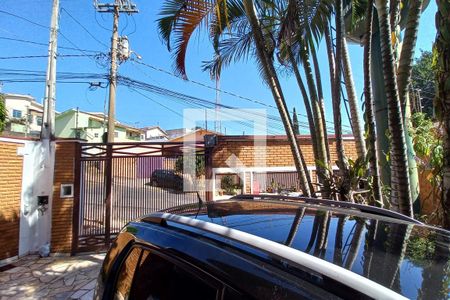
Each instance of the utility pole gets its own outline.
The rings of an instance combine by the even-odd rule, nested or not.
[[[220,76],[219,74],[216,78],[216,88],[215,115],[215,129],[214,127],[215,132],[221,132],[221,121],[219,120],[220,116],[219,117],[220,103]]]
[[[54,138],[54,134],[55,130],[54,126],[55,120],[55,107],[56,85],[56,70],[57,48],[57,36],[59,24],[59,0],[53,0],[52,11],[50,34],[48,60],[46,79],[46,83],[43,109],[44,107],[43,116],[43,121],[41,129],[41,139],[46,139],[50,140]]]
[[[108,119],[107,142],[110,143],[114,142],[115,132],[115,105],[116,97],[117,75],[117,59],[118,37],[119,15],[119,9],[117,5],[114,6],[113,21],[113,29],[111,43],[111,60],[110,77],[109,94],[108,115]]]
[[[114,142],[115,132],[115,112],[116,98],[117,76],[117,72],[118,66],[117,62],[118,58],[118,51],[119,37],[118,33],[119,23],[119,17],[120,13],[137,13],[136,5],[129,0],[115,0],[115,2],[111,4],[102,4],[95,0],[94,1],[94,5],[99,13],[113,13],[113,29],[112,33],[110,57],[111,61],[110,71],[109,86],[108,122],[107,139],[108,144]]]

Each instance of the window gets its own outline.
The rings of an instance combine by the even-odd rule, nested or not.
[[[211,285],[205,275],[198,276],[191,272],[187,271],[187,267],[183,267],[166,259],[161,256],[147,250],[142,250],[138,248],[133,248],[121,267],[119,273],[114,294],[114,299],[183,299],[215,299],[219,290]]]
[[[167,260],[160,256],[144,250],[141,260],[136,270],[135,277],[130,295],[134,299],[216,299],[217,289],[213,287],[201,278],[188,271],[184,268]]]
[[[42,116],[36,116],[36,122],[38,126],[41,126],[42,124],[42,120],[43,120]]]
[[[21,118],[22,116],[22,111],[13,109],[13,118]]]
[[[28,120],[28,123],[31,124],[33,123],[33,115],[32,114],[28,114],[27,116]]]
[[[138,248],[133,248],[126,259],[123,263],[120,270],[116,286],[115,294],[114,295],[114,299],[130,299],[130,291],[133,278],[142,250]]]
[[[115,132],[114,135],[116,138],[120,135],[119,134],[118,132]]]
[[[98,133],[94,133],[94,137],[97,138],[99,137],[99,134]]]

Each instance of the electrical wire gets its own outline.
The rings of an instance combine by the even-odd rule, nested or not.
[[[31,44],[43,46],[48,47],[48,44],[34,41],[21,39],[4,37],[0,36],[0,39],[3,40],[15,41],[18,42]],[[79,49],[70,47],[58,46],[58,49],[73,50],[79,51]],[[97,53],[102,51],[95,50],[81,49],[85,52]]]
[[[0,10],[0,13],[2,13],[22,20],[39,27],[47,29],[51,29],[49,26],[43,25],[33,21],[29,19],[18,15],[13,13],[2,10]],[[61,30],[58,30],[58,32],[61,36],[64,39],[68,42],[78,51],[79,51],[87,56],[88,54],[84,51],[81,49],[67,37],[65,36]],[[94,57],[93,59],[92,57],[91,59],[95,61]]]
[[[4,57],[0,57],[0,60],[19,59],[24,59],[43,58],[48,58],[48,55],[29,55],[25,56],[16,56]],[[93,57],[97,56],[97,55],[71,54],[57,54],[57,57]]]
[[[69,11],[68,12],[65,8],[61,8],[61,12],[63,12],[63,11],[76,23],[90,36],[97,42],[102,45],[108,49],[110,47],[104,43],[100,40],[94,35],[81,23],[73,16],[71,15]]]
[[[186,79],[182,78],[175,74],[166,70],[151,65],[135,59],[131,58],[130,60],[136,63],[147,67],[156,71],[164,73],[173,77],[175,77],[184,81],[190,82],[208,89],[216,91],[244,100],[267,107],[274,109],[277,109],[277,107],[273,105],[265,103],[261,101],[242,96],[232,92],[223,90],[194,80]],[[307,115],[298,113],[296,114],[303,117],[307,117]],[[350,129],[352,127],[344,124],[342,126]],[[330,121],[325,121],[331,125],[334,125],[334,123]],[[293,113],[293,111],[290,112]]]

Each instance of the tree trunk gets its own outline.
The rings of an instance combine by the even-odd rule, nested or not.
[[[274,99],[281,117],[291,149],[299,179],[300,184],[303,194],[308,197],[312,195],[309,187],[307,178],[309,174],[305,173],[302,161],[303,156],[298,144],[297,138],[294,133],[292,123],[281,88],[273,63],[266,50],[264,38],[254,7],[253,0],[244,0],[243,2],[247,18],[251,26],[258,57],[262,67],[266,82],[271,90]]]
[[[406,105],[409,86],[411,81],[411,77],[414,55],[421,12],[423,0],[411,0],[409,3],[409,7],[405,31],[404,40],[403,40],[400,58],[397,76],[397,82],[402,110],[403,110],[403,115],[406,115]]]
[[[422,8],[423,0],[414,0],[409,1],[409,5],[406,28],[402,45],[398,69],[397,76],[397,83],[399,92],[399,96],[405,125],[405,136],[407,148],[408,161],[409,167],[410,185],[412,200],[414,207],[414,212],[419,213],[420,209],[420,202],[418,201],[419,193],[419,189],[418,170],[415,158],[416,157],[411,136],[409,135],[410,121],[410,115],[411,113],[408,93],[410,85],[413,61],[417,37],[419,22]]]
[[[344,31],[345,33],[345,29],[343,28],[341,44],[342,46],[343,72],[348,99],[350,110],[352,129],[353,134],[355,138],[356,149],[358,157],[364,159],[366,154],[366,150],[363,131],[362,130],[358,103],[355,88],[349,55],[346,41]]]
[[[348,193],[350,190],[350,184],[348,174],[348,166],[345,154],[342,135],[341,102],[341,95],[340,91],[341,87],[342,43],[343,26],[342,7],[342,0],[337,0],[336,3],[336,44],[335,67],[335,73],[333,85],[334,87],[333,91],[334,95],[333,100],[333,110],[336,145],[338,160],[338,165],[343,181],[341,192],[341,200],[348,200]]]
[[[381,206],[383,200],[378,165],[378,153],[376,141],[377,137],[374,113],[373,112],[373,105],[371,81],[371,52],[372,34],[373,12],[373,0],[369,0],[366,15],[366,32],[364,50],[364,85],[365,107],[366,121],[368,133],[368,137],[367,141],[368,145],[368,152],[370,171],[372,179],[372,186],[374,201],[369,200],[369,204],[372,205]]]
[[[437,72],[436,71],[437,89],[438,94],[437,99],[444,130],[444,148],[443,181],[442,200],[441,202],[444,220],[443,221],[443,225],[446,229],[450,229],[450,63],[449,59],[450,55],[450,34],[449,30],[450,26],[450,20],[447,13],[450,11],[450,3],[447,1],[437,1],[438,10],[436,14],[436,22],[437,32],[435,44],[435,50],[438,55],[436,64]]]
[[[330,155],[328,136],[326,120],[325,113],[325,108],[322,84],[319,66],[317,58],[317,54],[315,50],[310,54],[312,55],[315,75],[318,94],[319,105],[321,118],[322,118],[322,123],[324,127],[324,136],[325,144],[327,155],[327,160],[329,164],[331,160],[331,153]]]
[[[376,0],[380,31],[380,40],[384,74],[384,82],[388,107],[388,124],[391,137],[390,157],[391,171],[391,201],[392,209],[408,216],[413,217],[409,177],[409,173],[406,149],[405,132],[397,86],[395,79],[394,65],[388,9],[389,0]]]
[[[316,136],[314,120],[312,112],[309,98],[298,68],[297,63],[294,58],[292,51],[290,47],[286,50],[288,51],[289,61],[292,67],[299,87],[302,95],[309,126],[310,133],[312,141],[313,152],[315,159],[318,159],[317,138]]]
[[[325,134],[325,127],[321,116],[319,102],[318,102],[316,86],[313,75],[312,70],[308,49],[301,49],[301,55],[310,96],[312,109],[314,120],[316,136],[317,140],[318,160],[322,162],[323,165],[328,165],[328,158],[326,145]],[[328,197],[329,187],[325,178],[325,169],[321,166],[316,163],[318,167],[316,173],[320,183],[324,184],[324,189],[325,193],[324,197]]]

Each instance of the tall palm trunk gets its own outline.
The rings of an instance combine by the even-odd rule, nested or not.
[[[309,90],[309,94],[311,98],[311,103],[314,120],[317,142],[318,158],[324,165],[328,165],[328,158],[326,145],[325,134],[325,125],[321,116],[319,102],[317,96],[317,92],[311,65],[310,57],[307,49],[303,49],[300,50],[305,73],[307,84]],[[317,170],[317,175],[321,183],[326,184],[327,182],[325,179],[325,169],[321,166]],[[329,186],[325,186],[324,189],[325,193],[325,197],[328,197]]]
[[[302,160],[303,156],[296,137],[294,133],[292,123],[281,88],[281,86],[272,61],[267,52],[263,34],[262,33],[258,18],[257,18],[254,5],[252,0],[244,0],[243,2],[246,13],[246,15],[251,27],[254,39],[258,57],[262,66],[266,82],[270,88],[280,114],[292,152],[302,191],[305,196],[311,196],[311,192],[309,187],[307,178],[309,175],[305,173]]]
[[[372,179],[372,185],[374,201],[369,201],[370,204],[380,206],[382,199],[383,201],[382,195],[381,184],[378,165],[378,153],[376,141],[377,137],[375,122],[375,118],[373,110],[374,106],[372,97],[371,74],[371,54],[373,11],[373,0],[369,0],[366,15],[366,32],[364,50],[364,86],[365,106],[365,110],[368,134],[368,152],[370,171]]]
[[[299,71],[297,63],[294,58],[292,51],[290,47],[288,47],[288,58],[291,64],[298,84],[302,95],[305,106],[311,138],[312,139],[313,153],[315,161],[316,169],[318,170],[322,167],[318,163],[320,159],[318,147],[318,143],[314,121],[314,117],[312,113],[311,108],[309,97]],[[308,177],[309,186],[311,191],[314,191],[314,188],[311,182],[311,178]],[[305,172],[307,173],[306,167]]]
[[[300,89],[303,99],[307,116],[310,133],[312,141],[313,152],[315,159],[318,159],[317,138],[315,128],[314,119],[311,108],[309,97],[306,90],[304,83],[301,77],[300,72],[298,68],[296,60],[294,58],[292,51],[289,46],[287,50],[288,52],[288,58],[291,65],[293,69],[295,77],[296,77],[297,83]]]
[[[331,153],[330,155],[328,136],[326,123],[325,110],[324,98],[323,93],[322,84],[319,66],[317,58],[317,54],[316,51],[312,51],[311,55],[313,59],[314,70],[316,79],[316,81],[318,96],[320,112],[323,126],[324,126],[324,136],[325,144],[327,155],[327,160],[329,164],[331,160]]]
[[[395,80],[394,65],[388,9],[389,0],[376,0],[380,31],[380,40],[384,73],[384,82],[388,107],[388,124],[391,137],[390,157],[391,171],[391,202],[393,210],[412,217],[412,206],[409,177],[408,163],[407,158],[404,125],[397,87]]]
[[[343,182],[341,190],[341,200],[352,200],[347,197],[350,190],[350,186],[349,177],[347,176],[348,170],[348,166],[343,145],[342,130],[341,107],[341,96],[340,92],[341,86],[341,78],[342,46],[343,22],[342,14],[343,12],[342,0],[336,0],[336,14],[335,18],[336,22],[336,43],[335,66],[335,73],[333,85],[334,86],[333,91],[334,95],[333,100],[333,109],[334,123],[338,161],[339,168],[343,179]]]
[[[410,121],[410,116],[411,112],[409,106],[409,90],[411,79],[412,68],[417,36],[420,17],[422,8],[423,0],[413,0],[409,2],[409,6],[404,38],[401,51],[397,75],[397,83],[399,92],[399,96],[405,125],[405,133],[409,170],[411,195],[415,213],[420,211],[420,204],[418,200],[419,194],[419,184],[417,163],[415,159],[416,155],[414,151],[413,142],[411,136],[409,135]]]
[[[409,86],[411,81],[411,77],[413,62],[414,55],[421,12],[422,8],[423,0],[413,0],[409,2],[410,6],[409,7],[406,27],[405,30],[405,36],[403,41],[399,64],[397,78],[397,83],[399,92],[399,96],[401,104],[402,109],[405,110],[407,99]],[[406,115],[405,111],[403,111],[403,114]]]
[[[442,199],[441,201],[444,219],[443,224],[446,229],[450,229],[450,64],[449,60],[450,54],[450,20],[447,13],[450,11],[450,3],[447,1],[437,1],[438,10],[436,14],[436,20],[437,34],[435,44],[436,53],[438,53],[438,57],[436,65],[437,69],[436,75],[438,96],[437,94],[438,104],[440,108],[444,131],[444,148],[443,181]]]
[[[356,149],[358,157],[365,158],[366,152],[364,137],[362,129],[362,124],[359,111],[359,107],[356,94],[351,65],[345,36],[345,34],[342,34],[341,37],[343,68],[343,72],[350,110],[352,129],[353,134],[355,138]],[[345,32],[343,29],[343,33]]]

